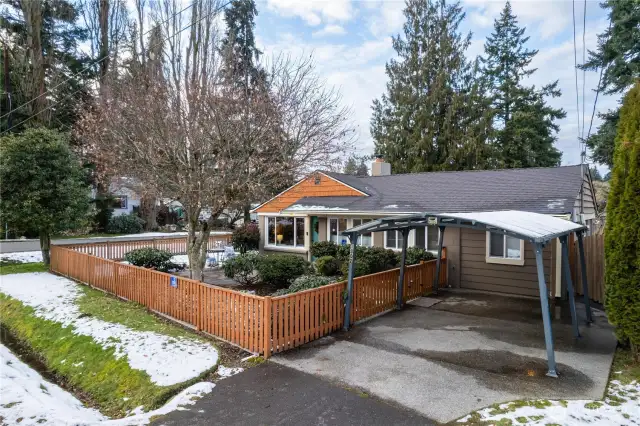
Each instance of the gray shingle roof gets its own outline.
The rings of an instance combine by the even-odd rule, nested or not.
[[[521,210],[540,213],[555,214],[571,213],[581,187],[582,179],[580,165],[547,168],[511,169],[474,171],[417,173],[370,177],[360,177],[330,172],[324,172],[333,178],[370,195],[366,197],[305,197],[294,203],[299,210],[306,206],[348,209],[350,211],[401,213],[418,212],[430,212],[434,213],[506,210]]]

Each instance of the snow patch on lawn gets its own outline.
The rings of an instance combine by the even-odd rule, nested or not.
[[[47,381],[38,373],[20,360],[6,346],[0,345],[0,417],[8,424],[33,425],[105,425],[119,426],[148,424],[153,416],[163,415],[188,405],[195,404],[195,400],[212,391],[216,384],[205,382],[197,383],[182,391],[161,408],[146,413],[142,412],[142,406],[132,410],[131,416],[120,419],[110,420],[95,409],[85,407],[77,398],[58,386]]]
[[[245,370],[244,369],[240,367],[226,367],[222,365],[218,365],[217,372],[219,376],[223,378],[230,377],[236,374],[240,373]]]
[[[150,376],[152,382],[160,386],[168,386],[192,379],[215,366],[218,360],[218,352],[212,345],[192,339],[166,336],[158,333],[134,330],[120,324],[108,322],[88,316],[83,317],[75,303],[76,299],[82,295],[79,285],[70,280],[47,273],[25,273],[5,275],[0,278],[0,292],[14,298],[35,309],[35,316],[60,323],[63,327],[72,326],[75,334],[89,336],[105,348],[115,348],[114,354],[116,358],[126,356],[129,364],[132,368],[144,371]]]
[[[42,262],[43,260],[41,251],[29,251],[25,252],[18,252],[6,253],[0,254],[0,259],[5,260],[18,261],[16,262],[27,263]]]
[[[515,408],[509,403],[501,404],[498,408],[490,407],[479,411],[474,415],[468,415],[457,422],[467,422],[472,418],[488,422],[498,422],[506,419],[511,420],[514,425],[537,425],[558,424],[568,426],[594,424],[612,425],[635,424],[640,424],[640,382],[636,381],[626,385],[617,380],[612,380],[609,385],[607,395],[603,401],[581,400],[557,401],[539,401],[538,407],[531,405]]]

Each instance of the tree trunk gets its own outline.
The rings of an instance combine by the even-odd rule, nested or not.
[[[189,215],[189,228],[187,242],[187,253],[189,262],[190,278],[203,281],[204,277],[203,275],[207,251],[207,244],[210,233],[209,221],[202,223],[199,220],[199,214],[195,215]]]
[[[143,220],[145,221],[144,228],[145,231],[153,231],[157,230],[158,226],[157,219],[157,208],[156,201],[155,197],[149,196],[143,196],[141,199],[140,208],[140,212]]]
[[[251,222],[251,216],[250,214],[251,206],[248,204],[244,206],[244,223],[247,224]]]
[[[39,239],[40,239],[40,245],[42,253],[43,263],[48,266],[50,263],[50,234],[45,231],[41,231]]]

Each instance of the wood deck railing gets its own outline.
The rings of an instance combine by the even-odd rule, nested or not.
[[[194,280],[121,263],[89,254],[85,245],[75,247],[51,246],[51,271],[87,284],[127,300],[135,301],[158,313],[193,326],[197,329],[227,341],[255,353],[261,353],[266,357],[301,345],[327,335],[343,327],[346,285],[344,281],[305,291],[277,297],[263,297],[210,285]],[[395,269],[354,279],[354,294],[352,308],[352,322],[361,321],[394,308],[396,304],[397,286],[400,269]],[[405,268],[404,301],[431,293],[436,266],[436,260]],[[443,264],[439,285],[446,286],[446,259],[443,252]],[[104,253],[102,247],[96,252]]]
[[[75,244],[62,244],[63,247],[102,258],[114,260],[122,260],[127,252],[136,249],[150,247],[166,250],[174,254],[187,254],[187,236],[180,236],[174,237],[170,236],[150,239],[142,239],[136,240],[124,239],[121,241],[115,241],[111,240],[107,241]],[[231,244],[231,232],[218,232],[210,236],[206,246],[208,251],[222,250],[227,246]]]

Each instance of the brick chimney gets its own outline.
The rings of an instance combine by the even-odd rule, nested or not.
[[[386,176],[391,175],[391,167],[390,163],[385,162],[381,155],[376,155],[374,160],[372,164],[372,176]]]

